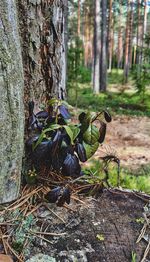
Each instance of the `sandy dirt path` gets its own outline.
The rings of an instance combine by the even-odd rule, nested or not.
[[[119,116],[115,116],[112,121],[107,127],[107,133],[104,145],[101,147],[99,149],[94,156],[94,157],[98,158],[103,155],[102,151],[109,153],[114,153],[120,158],[122,166],[126,166],[134,169],[138,168],[143,165],[150,164],[150,118],[144,117],[139,117]]]

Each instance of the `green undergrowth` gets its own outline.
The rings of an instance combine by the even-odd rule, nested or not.
[[[92,111],[98,111],[102,108],[109,109],[111,114],[120,114],[138,116],[146,116],[150,117],[150,92],[148,89],[144,95],[144,96],[138,93],[137,92],[133,81],[131,75],[129,78],[129,83],[123,86],[123,71],[121,70],[118,71],[113,69],[112,73],[108,74],[108,85],[106,93],[97,94],[93,94],[91,82],[84,83],[71,81],[68,85],[68,101],[71,105],[76,106],[83,109],[88,109]]]
[[[120,93],[112,92],[108,91],[107,93],[103,93],[98,95],[93,94],[92,90],[89,84],[79,84],[78,87],[77,93],[75,92],[77,91],[72,88],[70,88],[68,92],[68,101],[72,106],[76,106],[76,104],[79,108],[86,109],[93,111],[99,111],[101,107],[102,108],[108,109],[111,113],[112,114],[117,114],[121,115],[122,114],[126,115],[139,116],[146,116],[150,117],[150,93],[146,93],[144,100],[140,97],[140,95],[136,93],[132,94],[126,93]],[[76,96],[77,98],[77,103],[76,100]]]
[[[150,165],[146,165],[148,166],[141,166],[139,169],[135,170],[129,170],[131,169],[121,167],[120,172],[120,186],[125,189],[128,189],[135,190],[147,193],[150,193]],[[101,162],[97,160],[90,160],[87,168],[83,166],[83,170],[88,173],[89,173],[89,171],[93,174],[93,178],[91,178],[91,183],[95,181],[95,179],[100,181],[105,178],[105,175],[103,171],[103,166]],[[109,177],[108,182],[112,187],[116,187],[117,185],[117,166],[114,165],[116,164],[110,164],[109,169]]]

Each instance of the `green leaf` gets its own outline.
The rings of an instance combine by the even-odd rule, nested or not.
[[[49,105],[51,106],[55,105],[58,101],[56,98],[53,98],[49,100]]]
[[[49,128],[45,129],[44,132],[46,132],[57,129],[61,128],[62,126],[58,124],[52,124],[54,125],[50,125]],[[49,129],[51,130],[48,130]]]
[[[40,135],[38,140],[35,144],[34,146],[33,144],[33,149],[34,151],[36,147],[41,143],[44,138],[46,138],[46,133],[52,131],[56,129],[58,129],[63,126],[59,125],[60,124],[52,124],[54,125],[50,125],[50,127],[42,131],[42,133]]]
[[[100,136],[99,129],[94,125],[90,124],[88,128],[84,133],[83,136],[83,140],[88,144],[92,145],[98,141]]]
[[[81,124],[81,132],[84,133],[88,128],[92,119],[91,113],[90,112],[86,113],[82,112],[79,116],[79,120]]]
[[[70,128],[73,134],[73,142],[75,140],[80,132],[80,128],[77,126],[73,125],[69,125]]]
[[[66,125],[62,126],[64,127],[67,133],[71,140],[71,144],[73,144],[73,133],[70,127]]]
[[[88,159],[94,155],[94,154],[97,150],[99,146],[99,144],[97,141],[95,144],[91,145],[87,144],[84,142],[83,141],[83,146],[84,146],[86,153],[86,155],[87,159]]]
[[[33,144],[32,148],[34,152],[35,149],[42,141],[46,136],[44,132],[44,130],[40,135],[36,143],[34,144]]]

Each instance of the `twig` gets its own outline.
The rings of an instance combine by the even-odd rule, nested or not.
[[[26,217],[30,215],[34,212],[40,207],[44,204],[41,203],[39,204],[26,214]]]
[[[141,262],[145,262],[148,254],[150,250],[150,239],[149,242],[145,250],[144,255],[141,261]]]
[[[66,223],[63,218],[62,218],[52,210],[50,209],[47,203],[44,203],[44,204],[50,212],[51,212],[65,224]]]
[[[35,231],[29,230],[29,232],[42,235],[55,236],[63,236],[68,234],[64,232],[65,233],[55,233],[47,232]]]
[[[137,243],[139,243],[145,234],[147,226],[147,223],[144,223],[144,224],[143,228],[142,228],[139,236],[136,242]]]
[[[45,238],[41,236],[40,235],[29,231],[29,233],[34,235],[37,236],[39,236],[37,237],[51,244],[54,244],[52,242]],[[41,232],[40,231],[40,233],[41,233]]]

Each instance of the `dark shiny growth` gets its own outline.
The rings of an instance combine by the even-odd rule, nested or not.
[[[108,123],[112,121],[112,118],[108,111],[104,111],[104,116],[107,123],[108,121]]]
[[[62,167],[62,173],[64,176],[68,176],[77,177],[80,175],[81,168],[79,162],[79,161],[76,155],[72,154],[68,153],[70,154],[67,154],[67,157],[66,157]]]
[[[81,143],[77,143],[76,146],[76,151],[78,155],[80,161],[83,162],[87,161],[86,152],[84,147]]]
[[[57,205],[61,207],[61,205],[62,207],[65,203],[70,204],[70,190],[67,188],[65,188],[57,187],[46,194],[45,198],[46,200],[47,198],[48,202],[53,203],[57,203]]]
[[[98,141],[100,144],[104,142],[105,137],[106,133],[106,129],[107,127],[106,123],[105,123],[101,121],[100,124],[101,122],[100,130],[99,128],[100,136]]]

